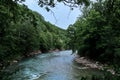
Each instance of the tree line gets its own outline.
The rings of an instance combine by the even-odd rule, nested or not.
[[[78,18],[76,22],[68,27],[67,31],[69,38],[70,47],[73,51],[73,52],[77,51],[78,53],[78,55],[86,57],[93,60],[96,60],[102,63],[108,64],[113,66],[113,70],[115,70],[115,73],[118,74],[119,74],[120,70],[120,62],[119,64],[120,58],[120,17],[120,1],[118,0],[98,0],[95,2],[90,4],[90,6],[86,7],[85,6],[82,10],[82,15]],[[118,75],[115,79],[115,77],[111,77],[111,75],[109,75],[108,79],[106,78],[103,79],[103,78],[98,79],[98,78],[92,80],[118,80],[120,79]]]
[[[82,11],[83,13],[74,24],[69,26],[67,30],[68,35],[70,39],[69,41],[71,44],[72,42],[71,47],[73,50],[73,51],[77,50],[79,55],[84,56],[85,56],[92,59],[102,61],[100,62],[115,63],[119,64],[116,62],[120,61],[120,30],[119,26],[120,24],[120,20],[119,18],[120,14],[119,9],[120,11],[120,5],[119,7],[120,1],[118,0],[105,0],[107,1],[102,0],[98,0],[96,3],[90,4],[92,5],[88,7],[84,7]]]
[[[1,0],[0,3],[0,39],[0,67],[1,69],[5,67],[6,66],[10,65],[11,61],[15,60],[19,60],[22,57],[27,57],[31,52],[39,50],[42,52],[48,52],[48,51],[57,49],[62,50],[67,48],[65,44],[67,42],[66,33],[64,29],[58,28],[58,27],[54,25],[49,22],[45,21],[43,16],[40,14],[36,12],[29,9],[28,8],[26,5],[20,5],[15,2],[16,1],[7,0],[9,1]]]
[[[29,53],[33,51],[40,50],[43,52],[46,52],[50,50],[59,49],[64,49],[69,48],[73,50],[73,52],[77,51],[78,55],[86,57],[95,60],[99,61],[102,63],[106,63],[112,65],[113,65],[117,75],[118,74],[120,73],[120,67],[119,69],[120,63],[119,64],[120,58],[120,27],[119,29],[120,22],[120,18],[119,20],[120,14],[120,1],[118,0],[98,0],[94,3],[89,4],[89,0],[57,0],[57,2],[63,2],[65,5],[70,6],[71,9],[77,5],[85,4],[90,6],[85,6],[82,11],[83,14],[80,16],[76,22],[68,27],[67,31],[61,29],[50,23],[45,21],[43,16],[39,14],[38,13],[28,9],[27,6],[17,4],[18,1],[25,1],[23,0],[10,0],[4,1],[6,0],[1,0],[0,3],[0,33],[0,69],[5,68],[2,66],[6,66],[9,65],[10,61],[14,60],[15,59],[19,59],[19,57],[25,57],[30,54]],[[55,7],[55,1],[53,0],[39,0],[38,6],[39,4],[41,7],[45,7],[47,11],[49,11],[51,7]],[[100,78],[93,76],[93,80],[119,80],[119,76],[118,76],[109,75],[104,77]]]

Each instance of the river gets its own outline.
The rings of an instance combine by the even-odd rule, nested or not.
[[[81,80],[79,79],[83,76],[88,76],[88,77],[92,75],[98,74],[102,74],[102,71],[100,71],[96,69],[86,69],[85,66],[83,66],[79,64],[77,64],[74,60],[75,56],[70,54],[72,54],[72,51],[70,50],[66,50],[68,51],[64,51],[49,53],[37,55],[33,57],[25,59],[20,62],[16,65],[17,67],[16,71],[12,74],[7,77],[11,77],[12,80]],[[14,69],[14,66],[13,67]]]

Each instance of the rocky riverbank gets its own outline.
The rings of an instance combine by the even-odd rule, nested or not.
[[[23,56],[24,55],[20,56],[21,55],[15,56],[17,57],[11,60],[6,61],[6,63],[3,62],[2,64],[0,61],[0,71],[3,71],[8,67],[12,65],[15,65],[16,64],[23,59],[26,58],[30,57],[41,54],[45,54],[41,52],[43,51],[39,50],[35,50],[37,51],[34,51],[28,54]],[[58,49],[56,49],[52,50],[46,51],[50,53],[55,52],[62,51]]]
[[[99,63],[98,61],[93,61],[84,57],[80,57],[77,55],[74,60],[78,63],[81,64],[87,67],[87,68],[95,68],[95,69],[104,70],[106,69],[106,71],[107,71],[111,73],[114,75],[115,74],[115,71],[113,69],[110,68],[108,68],[108,65],[107,64],[101,64],[101,63]],[[107,69],[106,68],[107,68]]]

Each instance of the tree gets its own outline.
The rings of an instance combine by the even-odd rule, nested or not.
[[[45,21],[43,16],[40,14],[29,9],[28,8],[27,6],[23,5],[16,4],[18,0],[14,1],[10,0],[8,2],[4,0],[3,0],[1,1],[0,2],[0,26],[1,24],[0,31],[0,65],[0,69],[1,69],[11,64],[13,60],[19,60],[24,57],[27,57],[31,55],[30,53],[35,51],[39,50],[43,52],[47,52],[47,51],[56,49],[57,48],[61,49],[65,49],[65,43],[66,39],[67,39],[65,34],[65,30],[61,29],[54,25],[49,22],[47,22]],[[55,35],[55,39],[54,41],[54,37]]]
[[[45,7],[48,12],[50,9],[50,7],[55,7],[55,6],[57,2],[61,2],[65,4],[65,5],[70,7],[71,9],[75,7],[77,7],[83,4],[85,4],[87,7],[89,4],[89,0],[56,0],[58,1],[52,0],[39,0],[38,5],[40,5],[40,7]]]
[[[73,27],[73,25],[69,25],[68,29],[67,30],[67,35],[69,39],[68,41],[69,49],[72,49],[73,53],[76,51],[76,45],[77,47],[76,43],[75,39],[76,41],[76,27]],[[73,43],[73,44],[72,45],[72,43]]]
[[[120,24],[120,19],[118,18],[119,12],[118,14],[120,7],[119,9],[118,3],[119,5],[120,1],[116,0],[110,0],[112,1],[107,0],[105,1],[101,0],[97,0],[99,1],[93,4],[89,7],[83,8],[83,12],[84,14],[77,20],[75,24],[72,25],[72,31],[75,27],[75,31],[73,31],[77,33],[72,35],[76,37],[76,38],[74,43],[71,45],[75,45],[79,55],[88,57],[92,59],[98,60],[102,62],[105,62],[114,63],[114,60],[116,63],[116,59],[118,61],[116,54],[117,55],[119,56],[118,51],[119,53],[119,46],[120,48],[119,41],[120,37],[119,32],[120,29],[118,25]],[[73,37],[69,37],[72,39],[69,41],[73,41],[74,38]],[[74,48],[73,49],[74,51]]]

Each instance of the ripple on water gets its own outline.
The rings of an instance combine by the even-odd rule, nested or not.
[[[73,61],[74,57],[75,56],[70,54],[72,54],[72,51],[59,51],[61,52],[57,52],[46,54],[44,54],[38,55],[32,58],[30,58],[20,62],[18,65],[20,69],[15,73],[9,76],[12,76],[12,80],[78,80],[82,77],[80,76],[90,76],[92,74],[101,73],[98,70],[88,69],[85,67],[77,64]],[[22,65],[22,69],[21,67]]]

